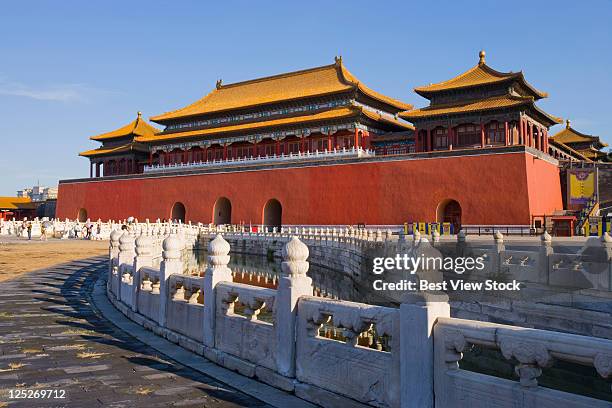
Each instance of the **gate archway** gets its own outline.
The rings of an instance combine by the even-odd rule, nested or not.
[[[83,222],[87,221],[88,217],[88,214],[86,209],[84,208],[80,208],[78,212],[78,220],[79,222]]]
[[[177,220],[183,222],[181,223],[185,223],[185,219],[186,211],[184,204],[180,202],[176,202],[173,206],[171,212],[171,220]]]
[[[460,204],[456,200],[450,199],[446,199],[441,202],[438,206],[437,211],[437,223],[449,222],[453,226],[453,230],[455,234],[459,232],[461,227],[461,223],[462,211]]]
[[[282,206],[280,202],[276,199],[271,199],[266,202],[264,207],[263,214],[263,224],[267,227],[280,227],[282,223]]]
[[[213,210],[213,223],[216,225],[231,224],[231,214],[232,208],[231,203],[229,199],[225,197],[221,197],[216,200]]]

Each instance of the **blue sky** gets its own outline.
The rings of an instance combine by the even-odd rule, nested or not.
[[[486,49],[488,65],[503,71],[523,70],[528,81],[551,96],[538,105],[553,115],[571,119],[574,127],[583,132],[600,135],[612,145],[612,132],[609,128],[612,90],[612,1],[604,0],[585,2],[567,1],[364,1],[252,2],[126,1],[86,2],[78,1],[2,2],[0,21],[0,195],[14,195],[17,189],[37,183],[55,185],[59,179],[88,176],[88,162],[76,153],[98,146],[87,137],[114,129],[132,120],[139,109],[147,117],[189,104],[211,90],[219,77],[226,83],[332,63],[335,55],[341,54],[347,67],[363,82],[381,92],[421,107],[427,102],[412,91],[413,87],[447,79],[475,65],[479,49]]]

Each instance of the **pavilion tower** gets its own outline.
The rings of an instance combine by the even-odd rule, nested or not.
[[[399,116],[415,125],[415,143],[417,152],[516,145],[525,145],[547,153],[548,133],[549,127],[561,122],[561,119],[548,114],[536,106],[535,102],[548,96],[545,92],[541,92],[527,82],[522,72],[506,73],[497,71],[487,65],[485,59],[485,51],[480,51],[478,65],[447,81],[415,88],[415,92],[429,100],[431,104],[424,108],[402,112]]]
[[[102,176],[101,165],[104,176],[119,175],[138,173],[142,173],[144,165],[147,161],[149,156],[149,149],[144,145],[134,139],[141,137],[152,137],[160,131],[149,124],[142,118],[141,112],[138,112],[136,119],[128,124],[120,128],[113,131],[90,137],[90,139],[103,144],[99,148],[82,152],[79,155],[90,159],[90,177],[94,177],[94,166],[95,168],[95,177]]]

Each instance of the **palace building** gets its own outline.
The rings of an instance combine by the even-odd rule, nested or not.
[[[566,127],[549,139],[555,146],[559,150],[564,149],[573,153],[573,158],[578,157],[585,161],[607,161],[608,155],[600,149],[609,146],[601,141],[599,137],[585,134],[578,131],[571,127],[571,123],[569,119],[566,122]],[[572,159],[561,155],[555,150],[548,153],[560,159],[570,160]]]
[[[522,72],[514,73],[505,73],[497,71],[488,66],[485,61],[485,52],[481,50],[478,64],[467,71],[447,81],[416,88],[415,92],[430,101],[429,107],[402,112],[400,117],[413,123],[416,129],[415,133],[416,151],[450,150],[460,148],[483,148],[487,146],[501,146],[524,145],[547,153],[548,129],[562,120],[546,113],[536,106],[535,102],[548,96],[545,92],[539,91],[526,81]]]
[[[80,154],[90,160],[90,178],[60,181],[58,217],[103,219],[135,216],[141,219],[172,218],[217,224],[238,223],[272,225],[345,225],[350,224],[399,225],[412,222],[450,222],[458,229],[462,225],[532,225],[533,217],[562,210],[558,160],[549,155],[548,127],[562,121],[538,108],[535,103],[548,95],[529,84],[521,73],[503,73],[488,67],[483,51],[476,66],[451,80],[414,89],[430,101],[430,105],[419,109],[375,91],[350,74],[339,56],[329,65],[231,84],[219,80],[213,90],[195,103],[149,118],[163,129],[148,124],[140,115],[132,122],[116,130],[90,138],[103,145]]]
[[[153,117],[151,120],[165,127],[161,132],[144,121],[139,114],[136,120],[117,130],[90,138],[103,143],[100,148],[81,153],[96,166],[95,176],[100,177],[99,166],[103,166],[105,175],[131,174],[163,169],[182,164],[246,159],[261,157],[282,157],[295,154],[338,151],[343,149],[368,150],[371,146],[371,136],[414,128],[411,124],[397,117],[398,112],[409,110],[412,106],[377,93],[360,82],[344,66],[340,57],[334,64],[260,79],[225,85],[219,79],[215,89],[203,98],[185,107]]]

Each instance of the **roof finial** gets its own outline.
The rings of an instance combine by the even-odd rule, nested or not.
[[[342,63],[342,57],[340,54],[339,56],[335,56],[334,58],[336,66],[337,65],[343,64]]]
[[[485,64],[485,58],[486,54],[484,50],[481,50],[479,53],[479,65],[481,65]]]
[[[216,83],[216,89],[220,89],[222,85],[222,79],[218,79]]]
[[[140,111],[138,111],[137,114],[138,119],[140,119],[142,116],[142,112]]]
[[[566,121],[566,128],[569,129],[570,129],[571,125],[571,122],[568,118]]]

